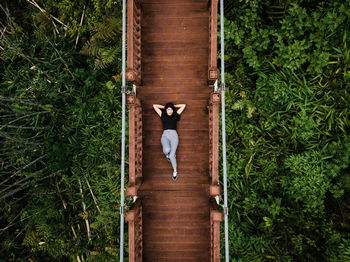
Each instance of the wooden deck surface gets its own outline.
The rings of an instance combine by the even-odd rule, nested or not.
[[[207,86],[208,72],[208,52],[209,22],[208,0],[142,0],[142,84],[137,91],[137,95],[142,102],[143,116],[143,183],[140,188],[139,194],[142,199],[143,211],[143,261],[210,261],[209,177],[208,168],[209,153],[208,116],[207,104],[212,89]],[[178,169],[178,180],[172,181],[172,165],[166,159],[162,151],[162,146],[160,141],[163,130],[161,120],[152,107],[154,103],[163,105],[168,102],[178,104],[183,103],[187,105],[181,116],[181,120],[177,124],[177,130],[179,137],[179,145],[176,153]]]

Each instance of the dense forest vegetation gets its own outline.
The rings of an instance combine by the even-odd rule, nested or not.
[[[225,5],[225,30],[227,170],[228,180],[230,261],[350,261],[350,60],[350,1],[272,0],[226,0]],[[0,5],[0,201],[0,261],[119,261],[121,118],[122,0],[82,0],[1,0]],[[224,227],[222,222],[221,255],[224,259]],[[220,178],[222,183],[222,157],[220,152]],[[128,247],[125,241],[124,252],[127,261]],[[132,199],[127,199],[126,205],[130,206]]]

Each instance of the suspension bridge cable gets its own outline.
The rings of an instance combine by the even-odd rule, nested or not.
[[[225,239],[225,256],[226,262],[229,262],[229,257],[228,234],[228,219],[227,196],[227,181],[226,158],[226,137],[225,114],[225,79],[224,56],[224,3],[223,5],[224,0],[220,0],[220,17],[221,49],[221,94],[222,100],[221,98],[222,118],[222,139],[223,167],[224,189],[224,205]]]
[[[123,14],[122,21],[123,19],[122,32],[122,129],[121,162],[121,191],[120,214],[120,262],[123,262],[124,258],[124,253],[123,255],[124,247],[124,184],[125,154],[125,95],[126,91],[125,70],[125,49],[126,43],[125,45],[126,38],[125,40],[126,30],[126,0],[123,0]]]

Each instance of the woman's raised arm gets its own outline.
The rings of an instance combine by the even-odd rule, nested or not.
[[[177,112],[179,115],[182,113],[186,106],[186,104],[178,104],[173,106],[178,107],[181,109],[177,110]]]
[[[154,109],[161,118],[161,113],[162,113],[160,109],[164,109],[164,105],[157,104],[153,104],[153,107]]]

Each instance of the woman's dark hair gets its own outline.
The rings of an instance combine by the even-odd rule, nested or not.
[[[167,116],[166,111],[168,107],[170,107],[174,110],[173,111],[172,115],[175,113],[176,109],[173,103],[169,102],[165,104],[164,111]]]

